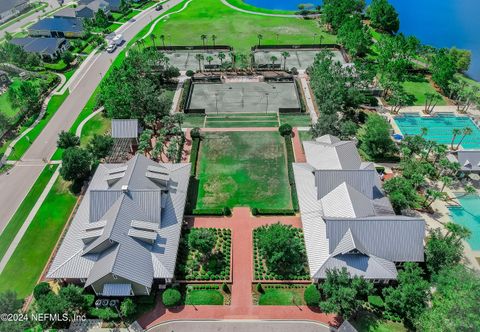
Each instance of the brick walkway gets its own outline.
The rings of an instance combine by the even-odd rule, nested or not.
[[[306,159],[303,148],[299,133],[297,128],[293,128],[293,135],[292,140],[295,158],[296,163],[305,163]]]
[[[301,228],[301,220],[299,216],[263,217],[258,218],[251,215],[249,208],[234,208],[232,217],[227,218],[213,217],[199,217],[186,220],[191,227],[207,227],[228,228],[232,230],[232,293],[231,306],[182,306],[171,309],[165,308],[160,301],[152,311],[141,317],[138,321],[142,327],[148,328],[169,320],[196,319],[266,319],[311,320],[335,326],[338,322],[335,316],[324,314],[320,310],[310,308],[306,306],[261,306],[253,305],[252,293],[253,263],[253,245],[252,230],[260,226],[279,222]]]

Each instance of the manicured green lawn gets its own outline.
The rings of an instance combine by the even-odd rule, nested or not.
[[[310,141],[312,140],[312,136],[309,131],[299,131],[300,140],[303,142],[304,141]]]
[[[88,121],[84,126],[82,130],[81,139],[81,146],[83,147],[87,146],[91,139],[93,138],[94,134],[102,135],[109,131],[111,127],[111,121],[104,117],[102,113],[95,116]]]
[[[76,198],[69,190],[69,183],[65,182],[59,177],[32,222],[0,276],[0,292],[8,290],[15,290],[19,298],[27,297],[32,291],[45,266],[52,251],[76,202]]]
[[[31,131],[17,142],[15,146],[15,149],[9,157],[8,160],[17,160],[21,158],[25,152],[30,146],[32,142],[36,139],[47,124],[54,115],[69,94],[67,89],[63,95],[54,95],[51,99],[47,107],[46,113],[44,117],[40,121]]]
[[[113,19],[114,21],[124,23],[128,21],[141,12],[137,10],[132,10],[131,12],[124,16],[123,14],[119,13],[112,13]]]
[[[309,115],[307,114],[280,114],[280,120],[281,124],[287,123],[293,127],[310,127],[311,125],[311,119]]]
[[[295,14],[295,12],[294,11],[284,10],[273,10],[262,8],[256,7],[245,2],[241,0],[227,0],[227,2],[238,8],[239,8],[255,12],[264,13],[285,14]]]
[[[160,35],[166,35],[166,44],[179,45],[201,45],[202,41],[200,37],[203,33],[209,36],[207,44],[211,44],[211,35],[216,34],[216,44],[229,45],[241,52],[248,52],[252,46],[258,44],[257,34],[263,35],[262,44],[312,44],[314,35],[323,36],[323,43],[332,43],[336,41],[336,37],[321,30],[316,20],[307,20],[296,18],[268,17],[239,12],[226,6],[219,0],[193,0],[184,11],[173,15],[169,18],[158,23],[154,29],[154,33],[158,39]],[[152,44],[151,38],[147,38],[145,43]]]
[[[66,69],[68,65],[61,59],[56,62],[50,63],[44,63],[43,66],[47,69],[53,70],[56,71],[62,71]]]
[[[287,172],[284,141],[277,131],[271,132],[255,132],[241,132],[207,133],[202,141],[200,149],[198,177],[199,181],[199,193],[197,203],[197,208],[216,208],[240,206],[248,206],[262,208],[272,208],[285,209],[292,208]]]
[[[185,304],[190,305],[223,305],[224,301],[223,295],[217,290],[192,290],[187,292],[186,298],[185,300]]]
[[[185,114],[184,123],[183,122],[183,127],[190,128],[198,127],[202,128],[204,126],[205,116],[201,115],[189,114]]]
[[[263,294],[260,295],[259,300],[259,305],[304,305],[303,294],[304,288],[266,288]]]
[[[447,104],[445,100],[434,88],[425,77],[417,76],[403,83],[404,88],[407,93],[413,96],[414,100],[414,106],[421,106],[425,104],[426,97],[425,96],[426,93],[433,93],[441,97],[437,105],[440,106]]]
[[[24,199],[14,215],[13,215],[8,224],[1,234],[0,237],[0,259],[3,257],[9,246],[35,204],[50,179],[58,166],[56,165],[47,165],[42,172],[27,195]]]
[[[1,112],[6,115],[10,118],[14,118],[17,114],[19,110],[18,108],[13,106],[10,101],[9,96],[8,89],[6,92],[1,95],[0,96],[0,112]],[[14,88],[20,84],[20,80],[16,78],[12,79],[12,83],[9,88],[9,89]]]
[[[357,319],[351,322],[357,328],[359,332],[404,332],[408,331],[403,325],[402,323],[398,323],[389,321],[386,321],[379,319],[373,315],[366,313],[361,313]]]

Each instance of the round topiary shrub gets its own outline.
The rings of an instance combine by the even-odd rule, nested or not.
[[[194,75],[194,71],[190,70],[187,70],[186,72],[186,76],[191,77]]]
[[[173,288],[169,288],[164,291],[162,295],[162,299],[163,303],[166,307],[171,307],[175,306],[179,304],[181,299],[181,295],[179,291],[178,290]]]
[[[312,284],[305,289],[304,294],[304,299],[307,305],[310,306],[318,306],[320,301],[320,293],[316,285]]]
[[[298,75],[298,71],[296,67],[292,67],[291,69],[291,73],[294,75]]]
[[[292,129],[291,125],[287,124],[283,124],[279,127],[279,131],[281,135],[281,136],[285,136],[293,134],[292,133]]]
[[[49,284],[46,282],[42,282],[38,284],[37,284],[34,289],[33,292],[34,298],[37,300],[46,295],[52,291]]]
[[[201,131],[199,127],[197,127],[193,128],[190,132],[190,135],[192,139],[199,138],[201,138]]]

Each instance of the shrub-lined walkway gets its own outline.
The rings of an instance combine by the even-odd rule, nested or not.
[[[168,309],[159,301],[153,310],[141,317],[138,321],[145,329],[169,320],[222,319],[272,319],[309,320],[316,321],[331,325],[339,325],[335,316],[322,313],[319,309],[310,308],[306,306],[262,306],[254,305],[252,297],[253,265],[253,229],[263,225],[267,225],[279,222],[297,227],[302,227],[300,216],[284,217],[252,217],[249,208],[234,208],[232,217],[205,217],[187,218],[189,227],[210,227],[231,229],[232,233],[232,293],[231,306],[184,306]]]

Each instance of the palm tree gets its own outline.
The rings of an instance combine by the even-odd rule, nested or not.
[[[223,65],[223,61],[226,57],[224,53],[223,52],[219,52],[217,56],[220,60],[221,61],[221,65]]]
[[[270,58],[270,59],[272,62],[272,68],[274,67],[275,63],[278,59],[276,56],[272,55]]]
[[[463,135],[457,145],[455,149],[455,150],[459,150],[458,149],[466,136],[472,134],[472,129],[469,127],[465,127],[463,130]]]
[[[422,127],[421,130],[420,136],[422,136],[422,137],[428,133],[428,128],[424,127]]]
[[[213,57],[209,55],[209,56],[206,57],[206,61],[207,61],[210,67],[211,63],[214,59]]]
[[[428,209],[436,200],[441,198],[444,197],[445,193],[443,193],[443,192],[431,189],[427,189],[426,193],[426,197],[424,203],[425,208]]]
[[[258,34],[257,36],[258,40],[258,46],[260,46],[261,42],[262,38],[263,40],[263,35],[262,34]]]
[[[286,68],[286,61],[289,56],[290,58],[290,53],[286,51],[282,52],[281,54],[284,60],[284,64],[283,69],[285,72]]]
[[[207,35],[203,34],[200,36],[200,37],[202,41],[203,45],[204,49],[205,48],[206,44]]]
[[[446,235],[447,237],[452,236],[456,239],[456,243],[459,244],[461,240],[468,238],[471,234],[471,231],[467,228],[461,225],[452,222],[448,222],[445,226],[447,230],[447,234]]]
[[[456,128],[452,130],[452,135],[453,133],[451,144],[451,150],[454,150],[454,142],[456,138],[460,133],[461,135],[461,130],[457,128]]]
[[[215,42],[217,37],[214,33],[211,37],[212,39],[214,49],[215,47]]]
[[[203,62],[204,58],[203,54],[197,54],[196,53],[195,58],[198,62],[199,67],[199,71],[202,71],[201,62],[202,60]]]
[[[156,38],[155,34],[151,33],[153,34],[150,34],[150,38],[154,47],[155,50],[156,48],[155,40]]]
[[[160,38],[162,42],[163,47],[165,50],[165,35],[161,34],[163,35],[160,35]]]
[[[232,65],[232,69],[236,70],[236,53],[234,51],[230,51],[232,52],[229,52],[229,57],[230,55]]]

